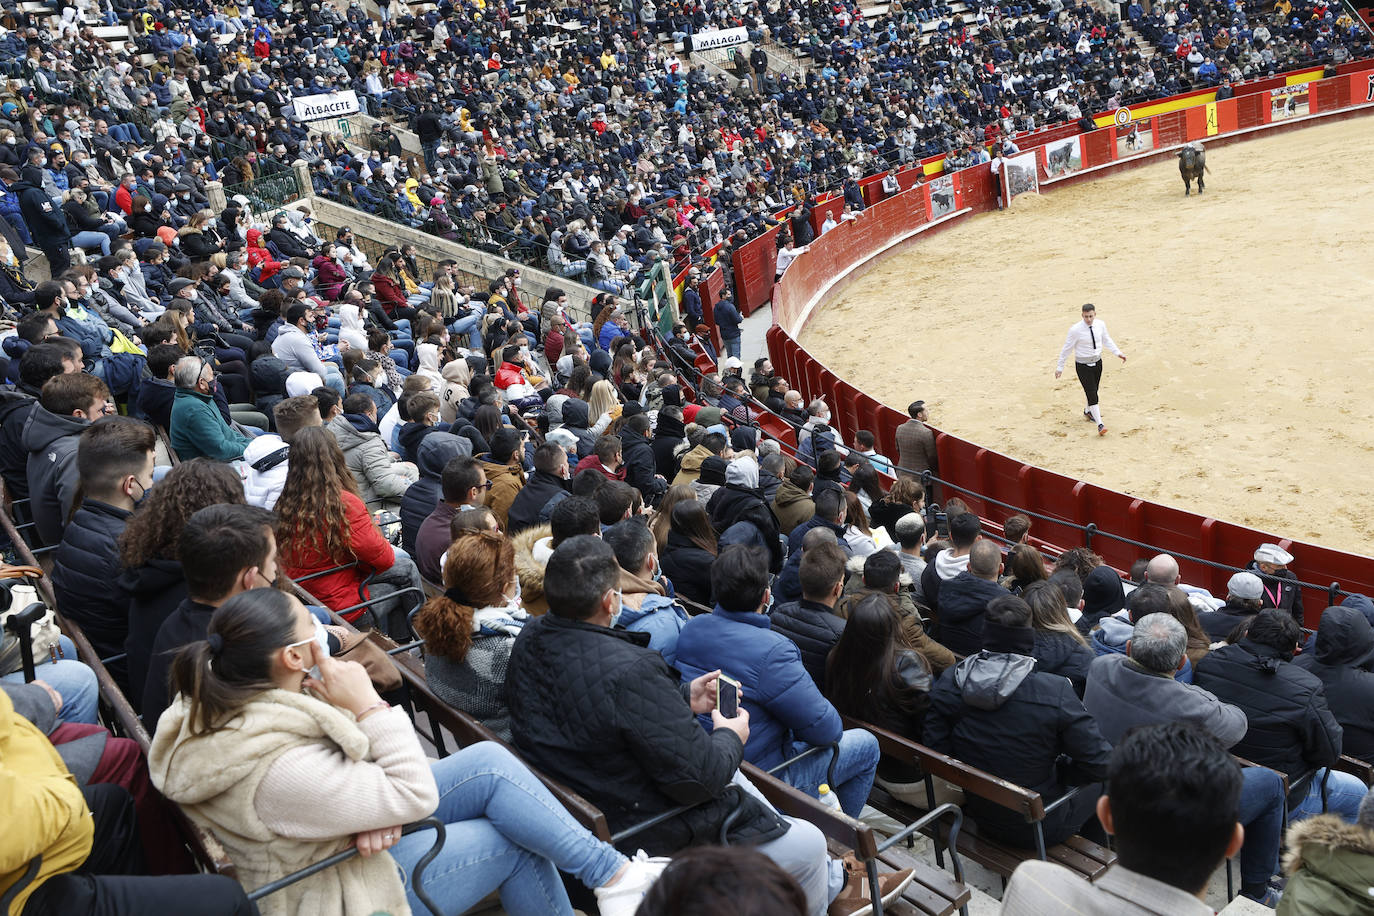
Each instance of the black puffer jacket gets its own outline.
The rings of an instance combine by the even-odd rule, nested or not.
[[[127,635],[130,595],[118,582],[121,570],[117,539],[125,528],[131,512],[94,500],[85,500],[65,529],[55,554],[52,578],[59,611],[80,625],[100,658],[105,658],[123,653]]]
[[[560,478],[548,473],[536,470],[530,476],[513,501],[508,512],[508,525],[507,534],[513,535],[525,529],[537,526],[540,522],[540,513],[549,500],[561,493],[566,493],[565,482]]]
[[[129,674],[129,698],[136,709],[142,709],[142,698],[154,641],[163,622],[187,597],[188,589],[180,562],[155,557],[142,566],[124,570],[119,585],[130,594],[128,633],[125,644]]]
[[[799,601],[782,604],[774,608],[770,616],[770,625],[772,629],[785,635],[797,644],[804,666],[815,682],[818,689],[825,691],[825,673],[828,654],[838,641],[847,621],[835,615],[829,607],[803,598]]]
[[[939,586],[940,605],[938,641],[957,655],[974,655],[983,648],[983,629],[984,615],[989,601],[1011,594],[995,582],[981,579],[965,571]]]
[[[1036,670],[1043,673],[1060,675],[1069,679],[1077,695],[1081,698],[1085,690],[1089,667],[1095,657],[1092,650],[1065,633],[1036,630],[1034,637],[1034,648],[1032,654],[1037,660]]]
[[[1243,606],[1228,604],[1214,611],[1206,612],[1198,615],[1198,621],[1205,633],[1213,642],[1224,641],[1236,627],[1254,617],[1258,611]]]
[[[744,805],[728,832],[730,844],[756,845],[780,837],[788,828],[775,811],[730,785],[743,756],[743,745],[728,729],[705,733],[690,709],[678,677],[658,653],[647,648],[648,634],[607,628],[546,614],[525,625],[511,652],[506,687],[514,743],[530,765],[552,775],[587,798],[606,815],[611,831],[623,830],[680,805],[697,804],[693,809],[633,837],[627,845],[662,856],[689,846],[718,843],[721,825],[737,806]]]
[[[16,502],[28,497],[27,467],[28,451],[23,445],[22,440],[24,425],[37,404],[36,393],[17,387],[0,389],[0,474],[3,478],[11,498]]]
[[[932,689],[923,728],[925,745],[1020,786],[1040,792],[1047,804],[1065,793],[1067,785],[1090,784],[1105,779],[1111,748],[1065,678],[1033,671],[1034,659],[1016,654],[984,652],[967,658],[941,675]],[[1034,837],[1020,814],[970,794],[964,812],[976,820],[980,831],[1017,845],[1033,847]],[[1073,834],[1081,825],[1045,819],[1046,842],[1052,845]]]
[[[670,529],[664,550],[659,554],[664,573],[672,581],[676,594],[709,608],[714,606],[709,573],[716,556],[699,547],[689,537]]]
[[[624,428],[620,433],[622,444],[622,458],[626,473],[625,482],[640,491],[646,503],[655,504],[667,488],[666,481],[655,476],[658,472],[654,453],[650,440],[632,429]]]
[[[670,482],[677,475],[679,463],[673,451],[686,440],[683,421],[670,418],[660,413],[651,446],[654,454],[657,473]]]
[[[1343,731],[1342,752],[1365,761],[1374,761],[1374,669],[1374,628],[1358,609],[1346,606],[1328,607],[1322,615],[1316,638],[1315,651],[1306,652],[1295,659],[1294,665],[1315,675],[1324,685],[1327,704]]]
[[[1289,661],[1279,651],[1247,639],[1211,652],[1197,664],[1193,684],[1213,693],[1221,701],[1237,706],[1245,713],[1250,726],[1244,738],[1231,749],[1237,755],[1288,774],[1291,782],[1315,769],[1333,764],[1342,752],[1343,734],[1325,698],[1322,682],[1317,676]]]
[[[712,525],[718,535],[722,535],[732,526],[740,522],[749,522],[758,529],[769,552],[769,572],[776,573],[783,568],[783,557],[779,526],[776,518],[757,490],[733,483],[727,483],[714,493],[707,505]]]

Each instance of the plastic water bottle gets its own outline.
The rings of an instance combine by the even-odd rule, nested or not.
[[[838,801],[837,797],[828,784],[823,783],[818,786],[819,801],[824,805],[835,810],[840,810],[841,806]]]

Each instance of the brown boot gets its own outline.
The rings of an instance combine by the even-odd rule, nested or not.
[[[847,878],[845,886],[829,907],[827,916],[867,916],[874,910],[867,870],[864,864],[849,854],[843,860]],[[906,869],[901,871],[879,875],[878,885],[881,901],[885,906],[895,900],[912,880],[914,870]]]

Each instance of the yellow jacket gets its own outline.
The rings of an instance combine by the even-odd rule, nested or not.
[[[40,870],[11,903],[8,916],[19,916],[30,894],[47,878],[73,870],[88,858],[93,842],[93,821],[80,788],[45,735],[16,712],[7,694],[0,692],[0,811],[4,812],[5,829],[0,832],[0,894],[9,889],[21,878],[33,859],[42,854]]]

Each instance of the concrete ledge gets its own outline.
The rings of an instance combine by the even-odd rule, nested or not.
[[[521,288],[528,302],[536,307],[548,287],[562,288],[568,295],[567,311],[574,320],[592,320],[591,301],[600,292],[596,289],[502,257],[469,248],[340,204],[322,197],[312,197],[289,206],[309,203],[317,223],[317,231],[323,237],[326,229],[330,240],[339,226],[350,226],[356,237],[382,247],[412,243],[424,259],[433,263],[448,259],[454,260],[462,271],[493,281],[511,267],[521,270]]]

